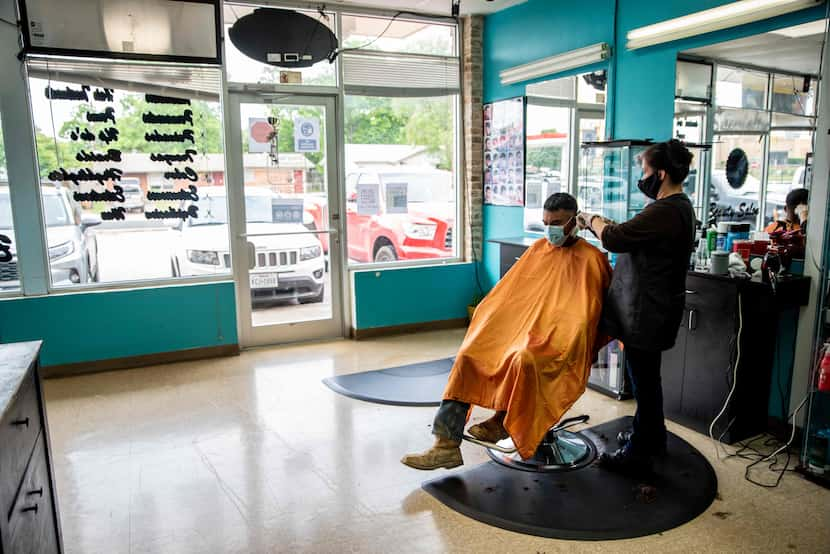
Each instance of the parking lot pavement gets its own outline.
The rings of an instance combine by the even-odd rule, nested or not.
[[[327,273],[324,297],[323,302],[314,304],[300,304],[295,301],[291,301],[275,305],[265,306],[254,306],[252,313],[253,326],[279,324],[326,319],[331,318],[331,296],[330,275]]]

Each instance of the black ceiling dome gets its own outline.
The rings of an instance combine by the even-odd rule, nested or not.
[[[229,37],[236,48],[249,57],[266,64],[287,68],[304,68],[326,59],[331,52],[337,48],[337,38],[324,22],[295,11],[272,8],[258,8],[251,13],[238,19],[229,30]]]

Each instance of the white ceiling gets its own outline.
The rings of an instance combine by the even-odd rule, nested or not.
[[[687,54],[736,63],[805,74],[818,74],[824,34],[824,21],[821,21],[774,31],[741,39],[725,42],[686,51]]]
[[[432,14],[451,15],[451,0],[335,0],[328,2],[329,5],[336,4],[380,8],[391,11],[409,11]],[[461,14],[483,14],[492,13],[519,4],[526,2],[526,0],[461,0],[460,7]]]

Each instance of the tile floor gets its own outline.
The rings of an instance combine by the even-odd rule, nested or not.
[[[743,461],[718,462],[708,438],[672,424],[670,429],[702,450],[712,460],[719,479],[720,499],[694,521],[666,533],[641,539],[610,542],[569,542],[527,536],[490,527],[449,510],[420,489],[420,482],[436,475],[415,471],[399,464],[401,454],[429,446],[433,408],[388,407],[357,401],[333,393],[319,381],[327,376],[452,356],[464,335],[459,329],[359,342],[345,341],[252,350],[235,357],[46,381],[45,386],[65,547],[68,553],[439,552],[789,552],[830,552],[830,492],[789,473],[777,489],[761,489],[743,480]],[[588,390],[572,411],[591,414],[593,424],[632,413],[633,402],[618,402]],[[486,453],[467,443],[462,448],[467,465],[486,461]],[[474,421],[488,417],[486,411],[475,411]]]

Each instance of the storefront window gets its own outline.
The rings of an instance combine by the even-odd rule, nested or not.
[[[421,20],[407,20],[399,17],[393,20],[385,17],[378,17],[351,15],[344,15],[342,19],[343,33],[343,47],[358,49],[413,54],[425,54],[443,56],[454,56],[456,52],[456,27],[452,25],[441,25]]]
[[[808,77],[800,77],[785,75],[773,75],[772,104],[771,108],[773,112],[805,116],[815,115],[816,81]]]
[[[704,138],[706,131],[705,120],[706,122],[706,108],[705,104],[694,102],[676,101],[675,106],[674,129],[673,137],[684,142],[697,144],[701,144],[705,142]]]
[[[580,161],[578,154],[581,143],[605,140],[604,106],[606,90],[606,74],[605,70],[530,84],[526,88],[527,102],[524,231],[532,233],[544,232],[543,209],[545,200],[554,193],[573,191]],[[580,194],[580,207],[584,209],[595,200],[584,184]],[[582,162],[593,163],[592,157],[583,157]]]
[[[13,224],[8,179],[6,168],[6,159],[4,143],[2,132],[0,132],[0,294],[20,290],[14,228]]]
[[[761,182],[763,177],[764,149],[764,137],[760,135],[716,135],[713,146],[710,188],[710,220],[725,221],[749,222],[755,230],[760,206]]]
[[[773,131],[770,135],[768,179],[768,184],[766,192],[766,206],[763,223],[765,227],[771,222],[786,219],[785,206],[786,197],[791,189],[809,187],[813,131]]]
[[[230,260],[225,205],[206,207],[201,200],[209,196],[224,193],[224,169],[219,70],[200,67],[158,66],[70,62],[34,59],[29,61],[30,87],[52,287],[167,279],[183,276],[230,274]],[[204,223],[202,233],[187,233],[194,223]],[[118,85],[130,81],[129,90]]]
[[[712,68],[712,64],[686,61],[678,61],[677,66],[675,96],[677,98],[709,102],[711,98]]]
[[[724,107],[755,109],[765,109],[767,105],[766,98],[767,94],[768,74],[725,66],[718,66],[717,72],[716,95],[716,105]]]
[[[394,262],[448,258],[456,255],[457,171],[455,148],[457,137],[457,96],[410,98],[349,95],[345,102],[345,143],[348,255],[350,263]]]
[[[709,191],[710,223],[725,221],[749,222],[753,229],[766,227],[770,222],[784,218],[785,199],[790,190],[801,187],[809,188],[812,152],[816,121],[817,80],[813,77],[788,75],[716,64],[717,82],[712,126],[714,134],[701,142],[713,142]],[[705,127],[705,106],[677,101],[675,118],[675,137],[694,142],[707,135],[701,130]]]
[[[565,107],[556,107],[533,104],[529,102],[527,108],[525,203],[525,230],[540,232],[544,231],[543,216],[543,204],[551,194],[570,191],[569,168],[571,157],[571,118],[575,110]]]

